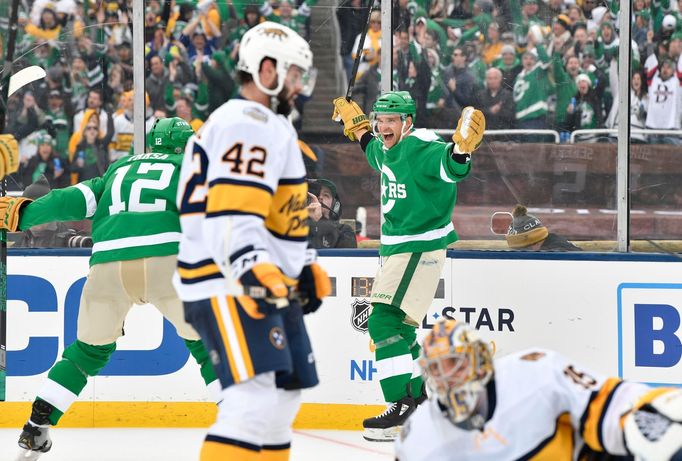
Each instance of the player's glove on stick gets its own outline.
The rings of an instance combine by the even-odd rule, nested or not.
[[[17,197],[0,197],[0,229],[6,230],[12,232],[17,231],[19,224],[20,216],[20,212],[23,206],[33,201],[32,199]]]
[[[293,286],[295,282],[284,275],[278,267],[271,263],[257,263],[240,277],[240,281],[243,286],[245,296],[239,299],[246,312],[253,318],[262,318],[266,315],[276,312],[280,308],[288,307],[289,286]]]
[[[482,141],[485,128],[485,117],[481,111],[469,106],[464,108],[461,116],[459,120],[454,135],[453,133],[452,139],[455,144],[455,152],[461,154],[474,152],[478,148]]]
[[[7,175],[15,172],[18,170],[19,162],[19,152],[18,143],[12,134],[2,134],[0,137],[0,179],[4,178]]]
[[[657,461],[682,460],[682,389],[670,389],[644,405],[638,406],[625,418],[624,430],[625,440],[629,451],[634,455],[636,460]],[[658,390],[652,392],[661,392]]]
[[[304,314],[315,312],[320,306],[323,299],[331,294],[331,281],[326,271],[317,263],[315,262],[304,266],[299,279],[297,289]]]
[[[363,130],[370,130],[369,120],[360,107],[353,101],[347,101],[344,97],[340,97],[333,100],[334,110],[332,118],[335,121],[341,120],[344,125],[344,135],[348,137],[352,142],[358,139],[356,132]]]

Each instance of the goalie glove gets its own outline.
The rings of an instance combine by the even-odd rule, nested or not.
[[[0,197],[0,229],[6,230],[12,232],[18,231],[18,229],[20,218],[20,213],[23,206],[33,201],[32,199],[17,197]]]
[[[682,389],[657,389],[648,393],[643,399],[646,403],[637,405],[625,418],[624,433],[626,445],[637,461],[682,461]],[[649,402],[647,396],[651,396],[654,399]]]
[[[249,316],[256,319],[260,319],[281,309],[289,306],[288,298],[290,291],[289,287],[295,285],[295,280],[289,278],[284,275],[278,267],[271,263],[258,263],[245,272],[239,279],[243,287],[245,296],[238,297],[240,303]]]
[[[472,153],[478,148],[482,141],[486,123],[484,115],[481,111],[469,106],[464,108],[454,133],[452,139],[455,144],[453,152],[460,154]]]
[[[317,252],[309,249],[306,255],[307,263],[303,268],[298,282],[297,291],[301,306],[304,314],[315,312],[320,306],[323,299],[331,294],[331,282],[327,272],[315,261]]]
[[[17,171],[19,166],[19,152],[18,143],[12,134],[2,134],[0,137],[0,179],[1,179],[8,175]]]
[[[359,140],[357,133],[362,130],[370,131],[371,127],[367,117],[359,106],[353,101],[347,101],[344,97],[340,97],[333,100],[334,110],[332,117],[333,121],[342,121],[344,125],[344,135],[346,136],[352,141]]]

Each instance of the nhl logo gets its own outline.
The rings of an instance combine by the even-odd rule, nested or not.
[[[368,318],[369,318],[371,303],[366,299],[358,299],[353,302],[352,306],[351,323],[352,327],[359,332],[366,333],[368,329]]]

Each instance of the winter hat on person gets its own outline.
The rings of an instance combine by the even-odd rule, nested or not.
[[[581,73],[576,76],[575,81],[576,85],[579,85],[580,81],[586,81],[591,88],[593,84],[593,83],[589,75],[588,75],[584,73]]]
[[[508,54],[506,53],[516,54],[514,47],[511,45],[504,45],[501,49],[501,55]]]
[[[49,183],[45,175],[41,175],[38,179],[27,187],[25,189],[22,194],[22,198],[27,198],[35,200],[43,196],[48,194],[51,190]]]
[[[543,225],[539,219],[532,215],[527,215],[527,208],[522,205],[516,205],[512,212],[513,220],[507,232],[506,240],[510,248],[524,248],[534,244],[543,240],[548,236],[548,229]]]

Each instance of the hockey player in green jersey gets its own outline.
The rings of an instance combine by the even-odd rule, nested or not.
[[[415,334],[433,300],[444,262],[447,245],[458,239],[451,218],[456,199],[456,183],[466,177],[471,170],[470,155],[481,143],[486,124],[482,112],[471,107],[464,108],[451,142],[447,143],[427,129],[414,129],[415,103],[408,92],[400,91],[382,94],[373,106],[373,134],[367,117],[354,102],[341,97],[334,100],[334,119],[340,118],[344,124],[344,134],[352,140],[359,140],[370,166],[381,173],[381,208],[383,219],[380,253],[383,262],[376,276],[371,295],[372,310],[368,322],[369,334],[376,348],[376,365],[383,394],[388,406],[386,412],[363,421],[365,439],[375,441],[394,440],[403,422],[425,398],[421,373],[413,373],[420,350]]]
[[[77,327],[77,340],[65,348],[61,359],[49,371],[47,380],[33,403],[31,415],[18,440],[23,452],[18,459],[37,459],[41,454],[50,450],[52,444],[48,432],[49,427],[57,423],[86,385],[88,377],[98,375],[116,349],[116,341],[123,333],[123,322],[133,304],[153,303],[175,327],[201,368],[202,377],[215,396],[220,388],[206,350],[197,333],[184,319],[183,307],[172,285],[172,277],[176,264],[180,234],[179,214],[176,205],[177,186],[184,147],[194,130],[181,118],[158,119],[150,133],[148,143],[151,152],[124,157],[110,166],[103,177],[97,177],[67,188],[55,190],[35,201],[19,197],[0,197],[0,228],[10,231],[24,230],[36,225],[53,221],[92,220],[93,245],[89,273],[81,296]]]

